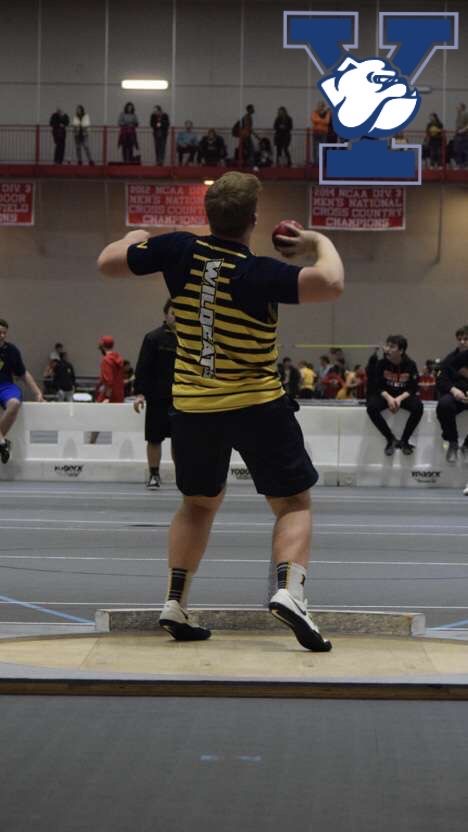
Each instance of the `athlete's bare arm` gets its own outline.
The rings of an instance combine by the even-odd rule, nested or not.
[[[284,243],[284,248],[280,251],[286,258],[308,255],[316,256],[315,265],[303,267],[299,274],[299,302],[303,304],[307,303],[331,301],[338,299],[344,290],[344,268],[340,257],[333,243],[324,235],[316,231],[299,229],[290,225],[294,237],[277,236],[275,239],[278,244]]]
[[[128,233],[121,239],[110,244],[105,247],[99,256],[97,262],[98,267],[102,274],[109,277],[135,277],[127,265],[127,251],[130,246],[134,244],[143,243],[149,239],[150,235],[145,229],[136,229]]]

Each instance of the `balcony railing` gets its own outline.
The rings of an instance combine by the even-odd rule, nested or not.
[[[54,165],[55,145],[50,127],[42,125],[0,125],[0,166],[17,165]],[[118,145],[119,128],[112,126],[93,126],[88,130],[88,140],[91,157],[96,165],[123,164],[121,149]],[[299,168],[314,164],[312,133],[311,129],[294,129],[291,135],[290,152],[293,166]],[[152,129],[148,127],[137,127],[138,149],[134,150],[139,157],[139,164],[146,166],[155,166],[155,153]],[[228,163],[242,163],[242,141],[232,136],[231,128],[221,127],[215,130],[225,140]],[[176,136],[181,127],[172,127],[169,133],[166,146],[165,166],[177,166]],[[70,126],[67,131],[63,165],[77,165],[77,160],[73,130]],[[447,147],[452,135],[447,132],[443,137],[438,168],[442,170],[451,168],[450,159],[447,158]],[[276,155],[274,143],[274,131],[270,128],[256,128],[256,135],[270,139],[273,155],[273,165],[275,165]],[[407,131],[404,136],[407,144],[423,144],[425,133],[421,131]],[[207,133],[208,127],[197,127],[196,134],[199,139]],[[83,164],[87,164],[87,157],[82,150]],[[430,167],[428,158],[424,163],[425,168]],[[282,164],[286,163],[283,157]]]

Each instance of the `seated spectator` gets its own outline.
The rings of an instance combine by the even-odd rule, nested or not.
[[[298,366],[300,374],[300,380],[298,396],[303,399],[310,399],[314,397],[316,376],[313,365],[305,361],[301,361]]]
[[[291,357],[285,357],[278,367],[280,378],[284,388],[288,396],[293,399],[297,398],[301,381],[301,376],[299,370],[294,366]]]
[[[130,361],[124,360],[123,364],[124,382],[124,396],[125,398],[133,396],[134,392],[134,387],[135,375],[133,367],[131,365]]]
[[[156,165],[162,166],[164,163],[167,139],[170,125],[169,116],[165,113],[160,105],[156,105],[153,110],[150,117],[150,125],[153,135],[155,154],[155,161]]]
[[[456,340],[456,348],[448,354],[441,362],[441,370],[444,365],[450,365],[459,354],[468,348],[468,325],[462,325],[457,330],[455,334]]]
[[[199,144],[198,157],[199,162],[205,165],[217,166],[225,159],[227,154],[226,147],[224,140],[221,136],[217,134],[214,128],[210,128],[208,131],[206,136],[203,136]]]
[[[358,364],[354,366],[354,371],[358,383],[355,389],[355,395],[356,399],[362,400],[366,398],[367,390],[367,376],[366,371],[362,365]]]
[[[356,399],[357,397],[356,391],[359,385],[359,380],[355,370],[345,370],[344,375],[344,383],[340,390],[338,390],[336,397],[338,400],[351,399]]]
[[[264,137],[260,139],[257,151],[255,153],[255,163],[256,167],[260,168],[271,167],[273,160],[273,155],[271,143],[268,137]]]
[[[442,438],[449,443],[446,458],[449,463],[456,463],[459,448],[456,418],[458,414],[468,409],[468,349],[455,354],[451,361],[445,360],[442,364],[441,371],[437,381],[437,389],[440,396],[436,413],[442,429]],[[467,434],[461,449],[464,456],[468,457],[468,436]]]
[[[322,377],[321,384],[324,399],[336,399],[339,392],[341,391],[345,384],[343,376],[340,372],[338,372],[336,366],[331,366],[327,373]]]
[[[367,412],[371,420],[386,440],[385,452],[387,456],[392,456],[396,448],[400,448],[406,456],[413,454],[414,446],[408,443],[423,414],[423,407],[422,403],[417,395],[418,373],[416,365],[407,355],[407,341],[405,337],[400,335],[389,335],[384,350],[385,356],[377,362],[375,373],[375,386],[367,401]],[[400,440],[396,438],[382,415],[383,410],[389,409],[391,413],[397,413],[400,407],[410,413]]]
[[[187,119],[184,123],[184,130],[177,133],[176,140],[176,149],[177,149],[179,165],[184,164],[184,156],[188,154],[188,160],[185,164],[193,163],[198,147],[198,138],[196,134],[193,130],[193,122]]]
[[[62,164],[64,159],[66,138],[67,128],[69,124],[69,116],[58,107],[57,110],[50,116],[49,124],[52,129],[52,135],[55,146],[54,159],[54,164]]]
[[[78,165],[82,165],[82,149],[84,149],[89,164],[94,166],[89,147],[89,129],[91,124],[89,116],[82,105],[78,105],[72,121],[77,159]]]
[[[420,400],[425,401],[435,401],[436,385],[436,376],[434,372],[434,362],[431,360],[426,360],[423,372],[419,377],[418,383]]]
[[[274,143],[276,150],[276,165],[279,166],[283,153],[286,159],[287,166],[291,167],[291,157],[289,152],[289,148],[291,140],[291,134],[293,127],[293,121],[286,108],[282,106],[278,108],[278,113],[273,125],[274,135]]]
[[[123,163],[134,163],[140,161],[139,156],[134,155],[134,150],[138,148],[137,129],[139,122],[132,102],[127,102],[118,119],[118,124],[120,128],[118,141],[118,145],[122,150]]]
[[[67,401],[73,401],[73,394],[75,390],[76,380],[75,374],[73,366],[68,360],[67,352],[63,352],[58,360],[52,361],[53,369],[53,382],[57,395],[57,399],[62,402]]]

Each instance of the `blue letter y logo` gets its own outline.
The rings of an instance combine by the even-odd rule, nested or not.
[[[305,49],[322,77],[318,85],[332,112],[334,130],[340,138],[350,140],[343,145],[320,145],[319,166],[319,183],[324,184],[421,184],[421,147],[417,145],[406,146],[398,151],[389,149],[388,140],[413,120],[420,106],[420,95],[413,85],[437,49],[458,49],[458,13],[401,13],[383,12],[379,14],[379,49],[387,50],[386,58],[376,56],[360,59],[349,52],[358,46],[359,12],[284,12],[284,48]]]

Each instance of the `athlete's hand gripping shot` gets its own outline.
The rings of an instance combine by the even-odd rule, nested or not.
[[[275,247],[287,257],[315,257],[314,265],[292,265],[281,260],[252,254],[250,244],[257,220],[257,202],[261,187],[256,176],[229,171],[208,188],[204,201],[211,231],[205,237],[182,231],[152,237],[144,230],[133,231],[107,246],[98,257],[98,267],[105,276],[127,277],[162,273],[171,297],[176,319],[177,350],[173,388],[172,434],[177,484],[183,500],[171,523],[169,535],[169,587],[159,624],[179,641],[208,639],[211,631],[193,624],[187,611],[190,584],[205,551],[215,516],[223,500],[232,449],[236,449],[244,460],[259,494],[264,494],[276,518],[273,531],[272,549],[277,571],[277,590],[269,601],[270,612],[293,630],[300,644],[311,651],[329,651],[331,647],[308,614],[304,591],[311,544],[312,523],[310,490],[319,477],[305,449],[302,432],[277,373],[277,346],[278,304],[306,304],[338,300],[344,289],[343,264],[332,242],[322,234],[291,225],[291,236],[275,235]]]

